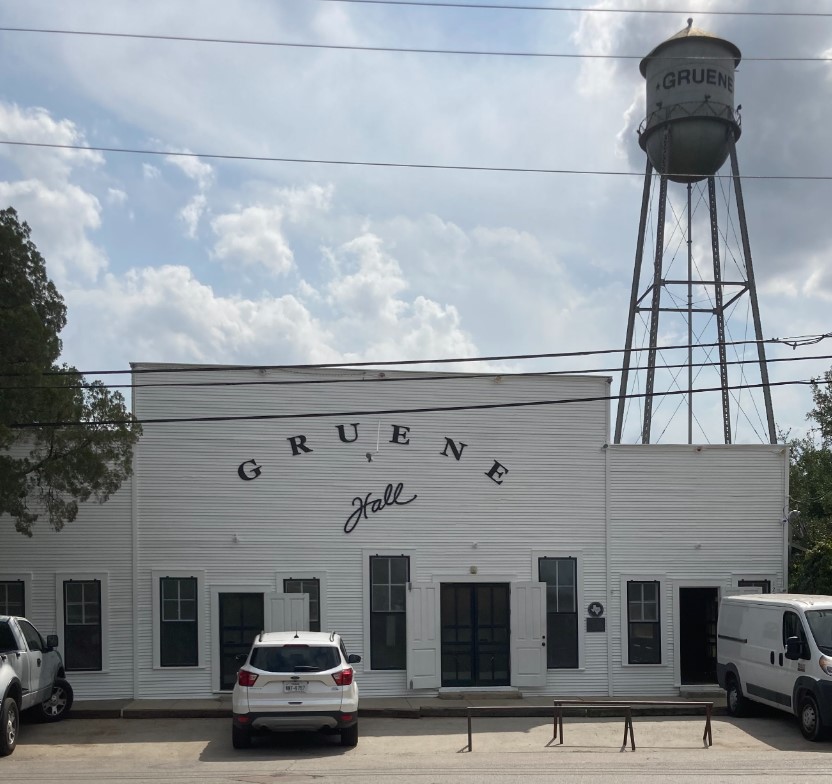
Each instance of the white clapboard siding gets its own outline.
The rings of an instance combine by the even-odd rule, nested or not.
[[[2,519],[3,532],[0,536],[0,578],[22,572],[29,576],[25,612],[42,634],[57,633],[63,649],[64,629],[58,627],[58,602],[63,588],[58,583],[59,575],[104,578],[109,591],[102,590],[102,601],[106,606],[109,623],[102,640],[107,666],[104,672],[68,672],[67,676],[78,700],[133,696],[133,667],[132,578],[131,567],[132,545],[130,508],[131,498],[131,479],[103,505],[93,499],[80,505],[78,517],[58,532],[54,531],[44,516],[35,523],[32,539],[14,532],[13,523],[7,516]]]
[[[674,590],[676,582],[701,581],[727,590],[738,576],[762,574],[772,575],[774,591],[784,587],[784,504],[787,493],[788,455],[783,445],[688,446],[684,445],[619,446],[610,446],[610,587],[612,600],[607,617],[611,628],[614,692],[620,695],[669,693],[675,687],[674,666],[678,653],[674,648]],[[665,658],[662,665],[627,666],[622,626],[626,613],[622,583],[628,576],[634,579],[662,579],[661,609]]]
[[[511,377],[329,369],[265,370],[134,364],[134,412],[146,424],[136,454],[131,506],[130,482],[104,506],[85,504],[77,520],[58,534],[39,524],[33,539],[6,534],[0,552],[0,574],[28,574],[32,620],[48,633],[56,623],[56,574],[106,572],[109,586],[108,672],[73,675],[77,697],[204,698],[216,694],[216,593],[222,591],[283,592],[282,578],[320,576],[328,628],[342,633],[348,652],[363,655],[355,670],[365,696],[408,695],[405,671],[373,671],[368,643],[369,555],[409,554],[412,583],[479,581],[510,583],[539,581],[537,557],[576,557],[578,564],[579,669],[547,671],[544,686],[524,687],[523,693],[545,695],[670,695],[677,693],[674,602],[679,583],[700,581],[728,590],[743,576],[769,576],[777,589],[785,584],[782,520],[787,498],[787,456],[782,446],[609,446],[608,378],[549,376]],[[199,667],[159,668],[153,629],[160,615],[153,581],[166,573],[199,577]],[[656,666],[626,666],[626,612],[620,595],[628,577],[662,579],[663,664]],[[382,497],[386,486],[402,483],[399,502],[355,521],[356,499]],[[587,605],[603,603],[606,632],[586,632]],[[251,482],[239,478],[238,466],[255,459],[262,474]],[[311,451],[293,455],[289,439],[302,435]],[[499,485],[488,476],[496,460],[508,470]],[[352,423],[359,423],[355,443],[340,442],[337,424],[352,438]],[[393,443],[394,426],[407,429],[408,444]],[[445,443],[466,444],[458,461]],[[284,416],[223,422],[221,417]],[[132,579],[134,536],[136,580]]]
[[[146,425],[139,458],[140,619],[139,696],[211,694],[210,649],[204,652],[204,668],[167,672],[152,667],[151,570],[160,568],[205,570],[205,586],[274,584],[275,574],[326,572],[328,624],[343,634],[348,650],[364,656],[357,668],[363,694],[404,694],[407,687],[404,671],[371,671],[364,629],[368,592],[364,579],[364,553],[412,553],[411,581],[466,580],[475,566],[479,580],[538,580],[532,568],[531,550],[582,551],[586,586],[604,586],[604,449],[608,418],[606,401],[438,412],[359,413],[384,410],[541,402],[607,395],[607,379],[562,377],[424,379],[425,374],[384,372],[390,381],[374,381],[379,372],[223,370],[220,374],[166,372],[135,376],[137,384],[211,380],[246,381],[351,380],[338,384],[136,388],[133,403],[140,419],[355,411],[334,419],[323,418]],[[603,693],[606,687],[606,642],[595,638],[586,641],[584,670],[548,673],[546,690]],[[418,496],[411,504],[391,507],[358,522],[351,534],[343,531],[355,497],[371,492],[378,498],[387,484],[403,483],[402,500]],[[253,459],[263,468],[260,478],[246,483],[236,473],[241,462]],[[293,456],[288,438],[304,433],[312,452]],[[510,470],[499,486],[486,475],[497,460]],[[348,438],[353,436],[352,423],[360,423],[357,443],[339,442],[336,424],[345,424]],[[391,443],[394,424],[409,428],[409,445]],[[458,462],[446,447],[445,437],[466,445]]]

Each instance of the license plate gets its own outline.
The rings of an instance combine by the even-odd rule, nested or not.
[[[305,681],[298,681],[294,682],[284,682],[284,692],[294,693],[301,692],[305,692],[309,683]]]

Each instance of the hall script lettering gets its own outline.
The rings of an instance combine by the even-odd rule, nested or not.
[[[361,519],[368,519],[368,513],[375,514],[389,507],[408,505],[417,499],[417,494],[406,500],[401,500],[400,497],[404,491],[404,484],[400,482],[394,487],[392,483],[387,485],[380,498],[373,498],[373,492],[367,493],[363,496],[355,496],[351,504],[355,509],[348,517],[344,525],[344,531],[347,535],[353,531]]]

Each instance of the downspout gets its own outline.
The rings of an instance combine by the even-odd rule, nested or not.
[[[137,442],[133,454],[133,473],[131,483],[131,569],[132,573],[131,596],[132,629],[133,685],[133,700],[138,699],[139,671],[138,658],[139,654],[138,633],[138,514],[138,455],[139,443]],[[137,409],[135,376],[131,373],[132,408],[135,417]]]
[[[614,683],[614,671],[612,658],[611,641],[612,630],[609,626],[612,608],[611,579],[611,549],[610,544],[611,540],[610,523],[610,445],[608,441],[604,445],[604,520],[605,554],[606,588],[607,628],[606,639],[607,653],[606,658],[607,664],[608,696],[612,698],[615,694]],[[610,418],[610,405],[608,401],[606,409],[606,438],[609,438]],[[612,378],[608,378],[608,388],[611,392]]]
[[[783,536],[783,592],[789,592],[789,565],[791,534],[790,505],[789,486],[790,450],[788,446],[785,446],[782,451],[784,462],[783,472],[784,476],[784,493]]]

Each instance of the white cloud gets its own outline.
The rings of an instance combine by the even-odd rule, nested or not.
[[[144,179],[149,180],[158,179],[161,175],[161,170],[157,167],[143,162],[142,167],[142,171]]]
[[[179,217],[181,221],[185,224],[187,236],[192,239],[196,238],[200,220],[206,209],[207,199],[203,193],[200,193],[195,196],[180,210]]]
[[[123,205],[127,200],[127,193],[120,189],[110,187],[107,190],[107,200],[110,205]]]
[[[22,108],[17,105],[0,100],[0,133],[5,139],[43,144],[86,145],[85,136],[70,119],[56,121],[46,109],[38,107]],[[38,179],[52,183],[66,180],[73,168],[86,165],[98,166],[103,162],[103,156],[98,152],[89,150],[30,148],[20,146],[0,145],[0,155],[14,160],[24,178]]]
[[[234,264],[261,266],[276,275],[286,274],[294,268],[294,255],[282,232],[283,211],[281,207],[252,206],[244,208],[237,212],[217,216],[211,223],[212,229],[218,238],[211,253],[213,257]]]
[[[202,161],[197,157],[193,157],[189,155],[170,155],[165,158],[166,163],[174,166],[182,171],[186,176],[197,184],[201,192],[206,191],[212,184],[214,180],[214,170],[211,165]],[[189,151],[183,149],[182,153],[188,153]]]
[[[60,288],[63,283],[74,278],[77,272],[87,280],[95,280],[99,273],[107,268],[108,262],[105,252],[88,238],[88,232],[98,229],[101,223],[101,204],[95,196],[74,185],[60,184],[53,188],[37,179],[12,182],[0,182],[0,203],[13,205],[22,219],[31,225],[33,239],[47,262],[49,274]]]
[[[330,186],[311,185],[304,188],[289,188],[273,189],[268,198],[269,203],[240,207],[235,211],[216,216],[210,223],[217,238],[211,256],[228,263],[262,267],[274,275],[283,275],[295,269],[294,253],[285,235],[284,223],[302,224],[318,213],[327,211],[330,207],[334,188]]]

